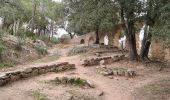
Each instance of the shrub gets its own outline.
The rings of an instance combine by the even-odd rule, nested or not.
[[[26,32],[22,31],[19,31],[16,35],[21,38],[28,38],[26,37],[34,39],[35,38],[35,34],[29,31],[24,31]]]
[[[36,37],[43,41],[47,43],[48,41],[49,43],[49,37],[46,35],[42,35],[44,36]]]
[[[41,46],[37,46],[36,49],[38,53],[42,55],[46,55],[48,52],[46,47]]]
[[[48,38],[50,37],[46,35],[45,35],[38,37],[38,38],[48,44],[55,44],[59,43],[59,39],[55,38],[56,37],[52,37]]]
[[[22,51],[22,43],[17,43],[19,44],[16,44],[14,49],[18,51]]]
[[[0,64],[0,68],[13,67],[13,63],[11,62],[1,62]]]
[[[32,97],[36,100],[48,100],[47,96],[45,96],[47,95],[39,92],[41,91],[36,90],[38,91],[28,91],[28,95]]]
[[[54,37],[53,36],[50,40],[51,43],[54,44],[58,44],[59,43],[59,39]]]
[[[6,47],[1,43],[0,44],[0,57],[1,57]]]

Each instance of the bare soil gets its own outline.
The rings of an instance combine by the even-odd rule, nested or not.
[[[70,46],[65,46],[59,45],[61,46],[57,46],[51,50],[50,51],[50,55],[55,55],[59,50],[61,57],[56,59],[57,60],[49,60],[45,62],[31,63],[23,65],[20,65],[13,68],[1,70],[1,73],[11,70],[21,69],[21,68],[25,67],[38,66],[46,64],[50,64],[60,62],[68,62],[72,64],[76,64],[76,70],[72,71],[65,72],[59,73],[50,73],[43,75],[24,80],[18,81],[3,87],[0,87],[0,100],[143,100],[137,97],[141,96],[140,91],[138,94],[138,90],[151,83],[152,83],[165,79],[169,78],[170,74],[170,68],[166,68],[161,71],[159,71],[159,65],[158,67],[153,64],[151,64],[147,66],[144,64],[136,62],[131,62],[127,59],[121,60],[123,61],[116,62],[111,65],[107,66],[113,68],[127,68],[135,70],[137,74],[137,76],[133,78],[122,77],[118,76],[113,76],[113,79],[109,78],[110,77],[100,75],[96,71],[96,67],[98,67],[99,66],[87,67],[83,67],[80,60],[86,58],[86,57],[82,56],[86,54],[71,56],[67,56],[68,48],[70,48]],[[80,77],[84,79],[88,80],[95,84],[95,88],[82,88],[74,86],[54,85],[46,83],[51,80],[55,79],[55,77],[61,77],[63,76],[71,76]],[[34,97],[29,95],[31,91],[37,91],[46,96],[45,97],[44,99],[38,99]],[[168,95],[167,99],[160,99],[163,100],[169,100],[170,96]],[[91,54],[87,57],[91,56],[95,56]],[[103,95],[100,96],[100,95],[103,91]],[[145,99],[148,100],[152,100],[150,99]]]

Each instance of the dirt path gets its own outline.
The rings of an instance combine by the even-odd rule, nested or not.
[[[60,86],[49,86],[51,85],[45,83],[44,81],[50,80],[56,78],[54,77],[63,76],[75,76],[83,78],[87,80],[89,80],[95,84],[95,89],[87,89],[84,91],[91,93],[93,96],[95,93],[95,91],[103,91],[104,93],[102,100],[135,100],[133,95],[135,89],[149,83],[149,82],[168,77],[170,75],[169,71],[163,72],[159,72],[143,66],[142,65],[135,67],[135,69],[139,76],[135,77],[137,78],[128,79],[124,77],[115,77],[112,79],[109,78],[96,73],[96,67],[90,67],[86,68],[81,65],[80,58],[77,54],[77,56],[72,56],[68,57],[66,56],[68,49],[61,49],[63,57],[59,58],[58,60],[46,63],[40,63],[35,65],[50,64],[60,62],[68,62],[76,65],[76,70],[69,72],[57,73],[51,73],[43,75],[29,79],[16,82],[8,85],[4,87],[0,87],[0,95],[1,99],[0,100],[33,100],[33,98],[28,95],[28,91],[35,90],[39,90],[44,93],[48,96],[50,100],[70,100],[68,94],[65,94],[67,89]],[[127,66],[128,64],[124,62],[120,62],[113,64],[113,66]],[[56,49],[53,49],[51,54],[55,54]],[[73,87],[72,89],[76,91],[78,89]],[[28,65],[31,66],[35,66],[34,64],[32,65]],[[21,67],[16,67],[19,68]]]

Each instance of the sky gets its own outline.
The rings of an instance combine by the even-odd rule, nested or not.
[[[54,0],[52,1],[60,2],[63,0]]]

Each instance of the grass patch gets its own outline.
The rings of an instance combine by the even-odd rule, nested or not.
[[[13,67],[13,63],[9,62],[1,62],[0,65],[0,70],[2,68],[6,68]]]
[[[34,100],[49,100],[45,94],[40,93],[40,91],[28,91],[28,95],[34,98]]]
[[[136,100],[169,100],[170,96],[170,79],[166,79],[156,82],[146,85],[143,87],[137,90],[136,97],[135,95]]]
[[[69,85],[78,86],[82,87],[88,85],[87,81],[85,79],[77,78],[72,77],[72,78],[63,77],[61,78],[56,77],[54,80],[51,80],[47,83],[51,83],[55,85],[61,85],[59,84]]]
[[[42,46],[37,46],[36,49],[39,54],[44,55],[48,54],[47,48]]]

